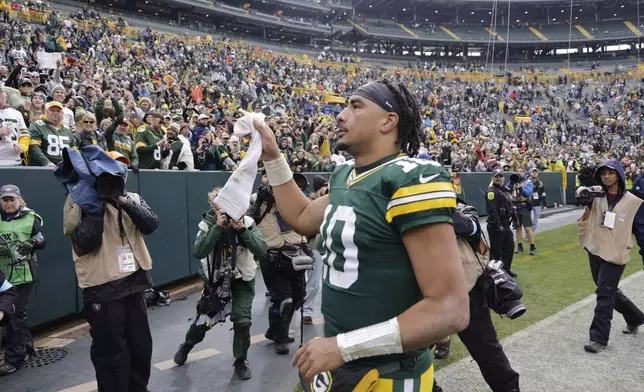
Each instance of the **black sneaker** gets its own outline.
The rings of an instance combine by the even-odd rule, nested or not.
[[[535,254],[536,256],[536,247],[533,245],[531,245],[530,248],[530,255],[534,256]]]
[[[242,380],[247,380],[251,378],[251,371],[249,367],[248,366],[248,361],[243,357],[241,357],[236,359],[233,365],[235,374]]]
[[[285,343],[277,343],[275,346],[275,350],[278,355],[285,355],[289,354],[289,346]]]
[[[187,360],[189,352],[192,350],[193,346],[188,345],[184,343],[185,344],[181,344],[177,352],[175,353],[174,358],[174,362],[178,365],[180,366],[184,364]]]
[[[517,251],[516,249],[515,254],[519,254],[523,253],[524,249],[523,250],[523,246],[524,245],[520,244],[517,247]]]
[[[586,351],[590,353],[598,353],[605,349],[606,345],[601,344],[597,342],[591,341],[588,344],[584,345],[585,352]]]
[[[10,364],[5,362],[1,367],[0,365],[0,377],[9,375],[17,371],[18,369],[14,366]]]
[[[270,340],[275,342],[272,332],[273,331],[269,328],[264,335],[267,340]],[[293,336],[289,335],[285,340],[284,344],[285,343],[292,343],[296,340],[295,339]]]
[[[627,325],[625,329],[624,329],[621,331],[625,334],[630,334],[635,335],[638,333],[639,327],[643,324],[637,324],[635,325]]]

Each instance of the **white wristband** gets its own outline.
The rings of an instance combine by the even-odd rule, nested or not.
[[[390,320],[346,333],[337,335],[337,343],[342,357],[345,362],[349,362],[361,358],[384,355],[399,354],[403,352],[401,338],[400,328],[397,318],[392,318]]]
[[[265,161],[264,163],[269,180],[270,186],[279,186],[284,184],[291,180],[293,176],[292,172],[286,160],[283,155],[280,155],[280,158],[270,161]]]

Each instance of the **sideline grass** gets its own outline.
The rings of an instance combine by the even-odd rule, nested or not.
[[[510,320],[491,313],[500,340],[554,314],[592,294],[595,288],[589,269],[587,255],[578,244],[575,224],[537,234],[537,256],[522,255],[514,259],[512,269],[518,274],[517,281],[524,293],[523,302],[527,308],[527,313],[515,320]],[[450,358],[434,362],[437,370],[463,358],[469,354],[455,334],[452,342]],[[641,269],[642,261],[636,246],[631,253],[631,261],[626,267],[623,278]],[[303,391],[299,385],[294,392]],[[528,249],[526,242],[523,248]]]

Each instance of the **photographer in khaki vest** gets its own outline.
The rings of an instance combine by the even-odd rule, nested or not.
[[[99,209],[81,208],[69,195],[64,206],[64,234],[71,236],[73,257],[79,286],[83,289],[84,312],[91,329],[92,344],[90,356],[95,368],[99,392],[146,392],[150,374],[152,342],[143,292],[152,286],[148,272],[153,264],[143,236],[153,233],[159,225],[158,218],[138,194],[125,192],[124,188],[127,169],[125,164],[118,162],[122,174],[109,176],[102,182],[101,176],[97,182]],[[106,166],[105,157],[101,156],[102,165]]]
[[[489,276],[484,273],[489,262],[489,249],[483,238],[477,210],[473,207],[465,204],[459,200],[453,220],[453,224],[463,268],[466,287],[469,291],[470,307],[470,323],[465,329],[457,334],[472,357],[476,361],[485,380],[493,392],[519,392],[519,375],[512,367],[497,337],[496,331],[490,315],[491,306],[498,312],[498,308],[488,301],[494,283],[489,281]],[[449,336],[437,344],[435,352],[436,359],[448,358],[451,341]],[[434,391],[441,390],[435,387]]]
[[[617,288],[626,264],[630,259],[630,251],[633,247],[632,233],[642,233],[641,220],[635,217],[643,215],[642,200],[626,191],[624,171],[619,162],[610,160],[597,167],[594,178],[601,184],[603,192],[591,199],[582,217],[577,223],[580,243],[588,253],[591,272],[596,288],[596,304],[593,320],[590,327],[590,342],[583,347],[587,352],[598,353],[606,347],[609,339],[613,310],[616,310],[623,315],[627,325],[623,332],[627,334],[635,334],[644,320],[644,314]],[[583,195],[583,191],[589,189],[581,186],[576,192],[578,199]],[[641,234],[636,239],[641,249],[644,241]]]

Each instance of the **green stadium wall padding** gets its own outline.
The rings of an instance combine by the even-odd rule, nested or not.
[[[145,239],[153,261],[152,278],[156,287],[198,274],[199,261],[192,256],[192,247],[202,213],[209,209],[207,193],[215,187],[223,187],[231,174],[226,172],[143,171],[137,174],[129,172],[126,190],[140,194],[160,218],[160,228]],[[76,277],[72,257],[70,239],[62,234],[63,207],[65,199],[65,188],[53,178],[52,169],[44,168],[0,168],[0,184],[14,184],[20,187],[22,194],[28,205],[42,216],[44,223],[43,232],[47,240],[47,247],[38,253],[38,271],[39,281],[36,292],[30,300],[29,325],[35,326],[81,312],[83,307],[81,291],[77,286]],[[491,173],[460,173],[462,198],[477,208],[482,216],[486,215],[485,194],[491,179]],[[549,206],[563,203],[561,174],[552,172],[539,174],[546,187]],[[568,173],[567,201],[574,201],[574,180],[576,173]],[[328,177],[329,173],[305,173],[311,193],[314,176]],[[258,173],[253,189],[259,186],[261,177]]]

